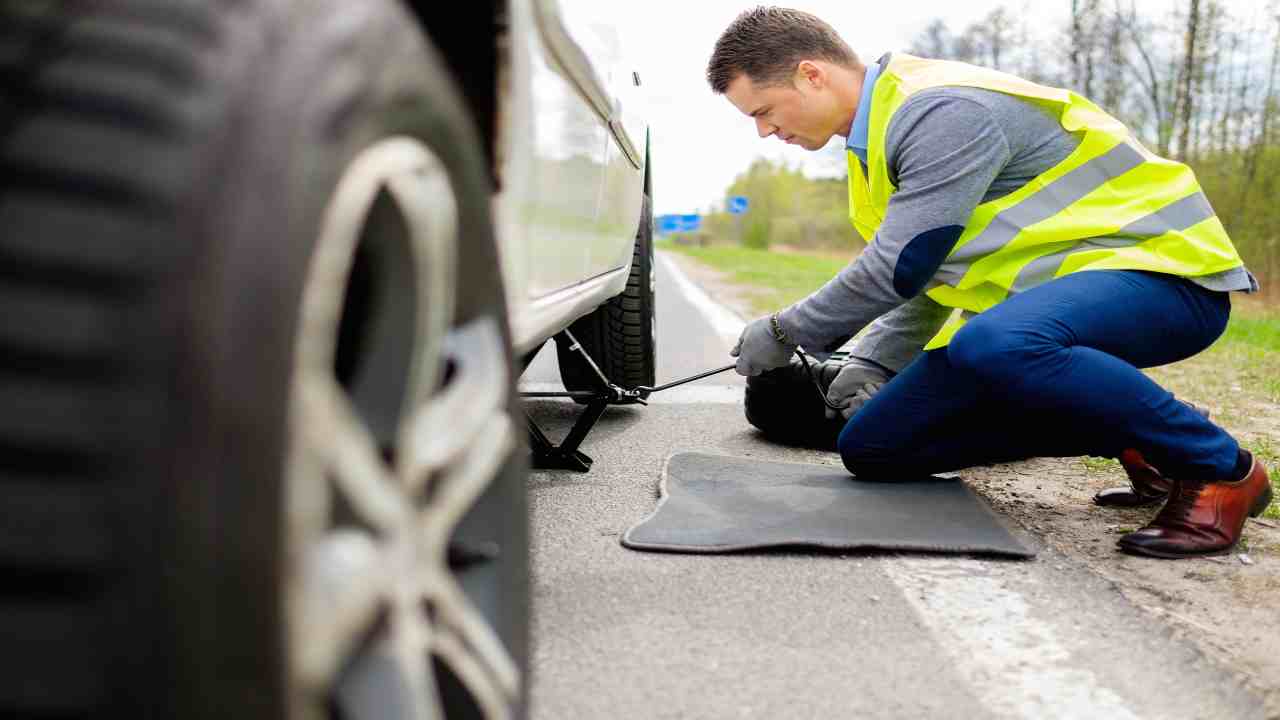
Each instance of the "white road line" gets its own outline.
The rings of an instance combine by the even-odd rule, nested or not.
[[[704,314],[714,329],[722,338],[727,346],[732,346],[737,340],[745,324],[744,320],[726,307],[711,298],[679,269],[678,265],[663,253],[659,253],[657,257],[681,293]]]
[[[1040,718],[1134,720],[1138,718],[1117,694],[1102,685],[1091,670],[1071,667],[1072,658],[1067,641],[1057,635],[1053,626],[1033,616],[1026,600],[1003,579],[1010,570],[998,564],[969,559],[922,558],[889,558],[884,563],[885,570],[955,662],[956,671],[966,679],[980,700],[997,716],[1011,718]]]

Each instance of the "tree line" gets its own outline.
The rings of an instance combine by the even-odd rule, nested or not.
[[[1070,4],[1065,26],[1043,30],[1043,4],[1005,5],[965,27],[955,30],[939,19],[927,25],[906,51],[922,56],[965,61],[1010,72],[1044,84],[1068,88],[1094,101],[1129,126],[1136,137],[1158,154],[1193,166],[1212,204],[1248,264],[1274,298],[1280,292],[1280,244],[1280,204],[1275,197],[1280,174],[1280,0],[1228,4],[1220,0],[1170,0],[1164,13],[1140,13],[1133,0],[1062,0]],[[726,190],[726,196],[745,195],[752,200],[751,212],[739,220],[717,212],[708,217],[708,232],[718,238],[730,237],[759,248],[776,242],[801,247],[855,247],[857,242],[847,219],[847,200],[842,179],[810,178],[787,166],[759,159]]]

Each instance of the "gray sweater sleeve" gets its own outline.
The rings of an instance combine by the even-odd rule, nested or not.
[[[877,319],[856,339],[849,352],[852,356],[872,361],[896,373],[901,371],[920,354],[924,346],[938,331],[951,313],[951,309],[940,305],[923,293]]]
[[[1011,156],[1010,144],[995,117],[985,105],[958,94],[926,91],[908,99],[893,116],[886,138],[886,157],[891,179],[899,189],[891,196],[883,223],[864,251],[824,286],[779,314],[779,324],[791,340],[822,356],[843,340],[923,291],[956,242],[974,210]],[[915,310],[932,308],[922,304]]]

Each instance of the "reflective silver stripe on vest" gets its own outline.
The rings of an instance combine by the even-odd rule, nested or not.
[[[955,287],[963,277],[968,267],[968,263],[959,263],[955,265],[945,264],[940,267],[934,277],[938,284],[943,284]]]
[[[1214,216],[1215,213],[1203,192],[1196,192],[1131,223],[1118,231],[1116,235],[1136,237],[1155,237],[1174,230],[1180,231]]]
[[[956,265],[968,265],[974,260],[997,251],[1009,243],[1025,228],[1056,215],[1102,185],[1136,167],[1144,161],[1144,156],[1130,144],[1123,142],[1111,150],[1070,171],[1020,202],[998,213],[979,235],[956,251],[945,263],[954,267],[947,269],[952,273],[961,270]]]
[[[1114,248],[1131,246],[1151,237],[1157,237],[1171,231],[1181,231],[1214,216],[1214,212],[1203,192],[1196,192],[1135,221],[1118,231],[1114,236],[1086,239],[1071,247],[1033,260],[1020,270],[1011,287],[1013,293],[1021,292],[1054,278],[1068,255],[1100,248]]]
[[[1044,283],[1054,278],[1062,264],[1068,256],[1078,253],[1103,248],[1115,248],[1131,246],[1139,243],[1142,239],[1131,237],[1106,237],[1081,240],[1071,247],[1032,260],[1020,269],[1011,287],[1011,293],[1019,293]]]

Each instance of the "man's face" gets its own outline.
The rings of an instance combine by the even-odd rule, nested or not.
[[[839,128],[834,98],[831,94],[826,73],[807,62],[801,64],[791,82],[780,86],[756,85],[746,74],[740,74],[729,84],[725,94],[732,104],[755,121],[758,134],[763,138],[773,135],[783,141],[813,151],[821,149]]]

